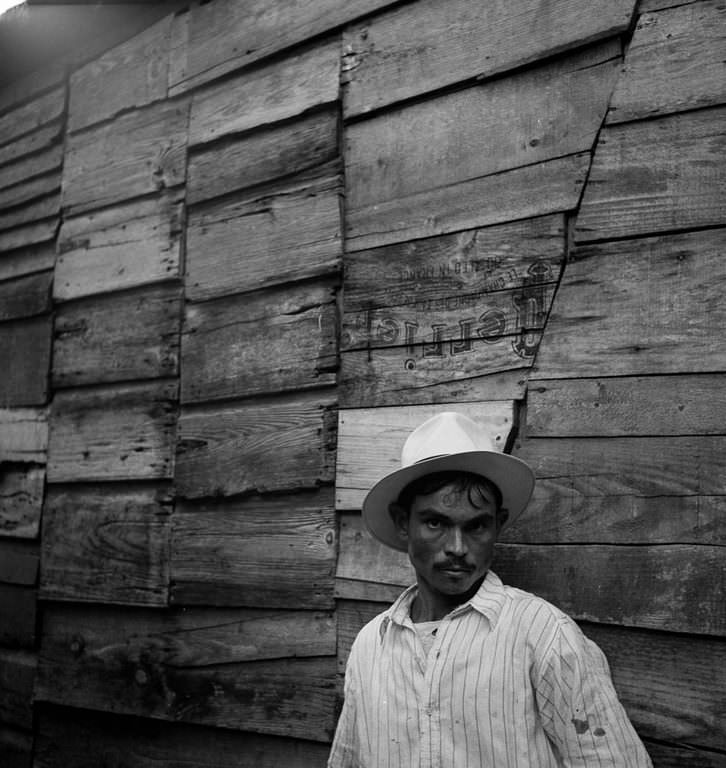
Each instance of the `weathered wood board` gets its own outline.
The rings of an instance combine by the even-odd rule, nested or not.
[[[32,201],[20,207],[16,207],[0,213],[0,230],[6,230],[40,220],[58,216],[60,212],[60,192],[58,191]],[[0,247],[4,249],[4,232],[3,237],[0,241]]]
[[[0,134],[3,144],[32,131],[60,117],[65,107],[65,87],[61,85],[41,95],[27,103],[16,107],[0,116]]]
[[[176,94],[259,60],[335,28],[351,20],[391,4],[392,0],[359,0],[354,4],[341,0],[253,0],[242,7],[234,0],[219,0],[215,3],[191,6],[189,13],[179,19],[170,77],[170,93]]]
[[[170,498],[165,490],[152,487],[118,487],[105,485],[66,489],[52,486],[48,490],[43,514],[41,564],[39,595],[42,599],[100,602],[107,604],[149,605],[163,607],[167,605],[169,576]]]
[[[114,120],[83,132],[69,135],[65,152],[63,174],[63,206],[70,214],[114,204],[136,197],[155,193],[184,183],[186,172],[186,151],[189,105],[183,101],[166,101],[123,114]]]
[[[13,162],[27,155],[41,152],[60,140],[63,127],[62,121],[56,120],[51,123],[8,143],[3,143],[0,147],[0,165]]]
[[[36,538],[39,532],[45,477],[45,469],[37,466],[3,464],[2,453],[0,453],[0,535],[7,537],[30,539]]]
[[[0,321],[22,318],[45,313],[51,309],[51,291],[53,275],[53,271],[47,271],[0,282]]]
[[[48,437],[47,413],[45,409],[39,408],[0,408],[0,463],[31,463],[44,464],[46,456]]]
[[[0,167],[0,189],[8,188],[37,176],[41,176],[55,170],[60,174],[60,168],[63,162],[63,144],[57,144],[37,153]],[[12,195],[12,189],[6,193]]]
[[[15,406],[44,405],[48,398],[48,376],[50,364],[52,325],[52,318],[49,314],[36,317],[9,321],[0,324],[0,360],[4,361],[4,372],[0,380],[0,408]]]
[[[634,0],[619,0],[607,3],[556,0],[545,5],[531,0],[499,0],[487,3],[485,14],[479,5],[463,0],[448,0],[443,4],[434,0],[420,0],[414,4],[403,5],[348,28],[344,34],[344,107],[346,117],[363,113],[471,78],[485,78],[538,61],[597,40],[623,33],[628,29],[636,4]]]
[[[180,415],[175,480],[178,493],[185,497],[226,496],[240,493],[291,490],[313,487],[334,481],[335,416],[331,411],[335,399],[324,393],[311,392],[282,398],[254,401],[246,404],[187,409]]]
[[[4,768],[31,768],[33,761],[33,755],[34,735],[32,731],[4,725],[0,722],[0,752],[3,756],[3,761]]]
[[[86,708],[324,741],[330,741],[334,724],[335,622],[325,614],[304,619],[301,613],[253,615],[247,622],[241,613],[209,610],[170,614],[145,610],[127,611],[49,605],[44,616],[44,641],[39,660],[35,699]]]
[[[575,225],[575,238],[577,242],[627,237],[723,224],[726,214],[726,177],[722,171],[726,142],[723,126],[726,118],[726,108],[720,107],[672,115],[651,120],[606,127],[601,132],[595,152],[591,171]]]
[[[186,294],[189,299],[201,300],[334,272],[339,268],[342,250],[340,202],[340,180],[337,174],[319,179],[301,178],[247,198],[237,199],[190,212],[187,233],[187,271]]]
[[[246,70],[233,78],[195,91],[192,97],[189,126],[189,146],[221,138],[226,135],[248,130],[260,125],[274,123],[300,114],[317,106],[334,102],[338,99],[340,50],[339,39],[334,39],[308,47],[302,51],[254,70]]]
[[[39,550],[38,543],[34,541],[24,541],[2,538],[0,542],[0,582],[7,584],[15,584],[25,586],[36,586],[38,577],[39,557]]]
[[[61,306],[56,313],[53,351],[52,382],[54,387],[63,387],[175,376],[178,372],[182,306],[181,288],[166,285],[140,289],[111,296],[95,297]]]
[[[28,74],[21,75],[0,85],[0,111],[5,112],[11,109],[61,85],[65,79],[65,72],[59,68],[46,67],[38,69]]]
[[[726,9],[719,0],[708,0],[641,15],[629,46],[622,73],[615,88],[606,121],[610,124],[721,104],[726,101]]]
[[[37,177],[32,177],[4,189],[0,189],[0,208],[6,208],[20,205],[36,198],[52,194],[61,187],[61,178],[60,167],[58,169]]]
[[[606,243],[576,250],[566,269],[550,314],[545,338],[539,349],[534,378],[578,378],[588,376],[632,375],[719,371],[725,369],[724,349],[713,340],[719,337],[726,319],[722,298],[726,277],[722,259],[724,229],[704,231]]]
[[[51,411],[47,474],[49,482],[64,482],[171,478],[174,472],[174,449],[176,426],[177,382],[164,380],[153,383],[131,384],[56,392]]]
[[[338,153],[338,106],[327,106],[306,114],[296,120],[231,137],[222,144],[215,143],[209,147],[200,147],[190,155],[188,168],[187,203],[192,204],[248,187],[268,182],[278,177],[301,172],[334,160]]]
[[[172,522],[171,576],[172,580],[171,602],[176,605],[242,605],[251,607],[334,608],[333,581],[337,547],[332,488],[313,493],[290,496],[258,497],[200,505],[183,504],[175,510]]]
[[[726,756],[721,752],[701,749],[688,745],[677,746],[646,740],[645,745],[649,755],[657,768],[726,768]]]
[[[480,84],[410,105],[346,126],[345,137],[346,176],[346,203],[352,211],[434,189],[591,149],[601,125],[620,66],[620,44],[616,41],[609,41],[506,78]],[[425,213],[436,216],[437,212],[430,209]]]
[[[32,708],[33,690],[37,661],[35,654],[20,650],[0,649],[0,721],[18,727],[31,729],[33,724],[33,713]]]
[[[343,410],[339,412],[336,484],[336,508],[340,510],[360,509],[363,499],[372,486],[382,477],[400,467],[400,453],[406,439],[413,429],[435,414],[444,410],[458,410],[483,425],[498,450],[504,450],[514,424],[514,404],[510,401],[491,401],[493,402],[459,403],[438,406],[424,405]]]
[[[0,583],[0,645],[9,648],[22,648],[31,649],[35,647],[36,639],[36,616],[37,606],[36,595],[37,591],[35,587],[8,584]]]
[[[58,239],[58,257],[55,272],[54,299],[62,300],[133,287],[178,277],[181,269],[181,242],[184,218],[183,201],[178,193],[169,193],[150,200],[142,200],[64,220]]]
[[[421,192],[400,199],[374,204],[355,210],[347,207],[345,213],[346,253],[440,234],[571,210],[577,207],[590,164],[590,152],[585,152],[564,157]]]
[[[59,224],[58,217],[53,218],[11,229],[0,231],[0,252],[5,251],[9,251],[34,245],[55,239]]]
[[[55,243],[46,243],[33,246],[10,253],[0,253],[0,280],[7,280],[38,272],[44,271],[53,268],[55,263]]]

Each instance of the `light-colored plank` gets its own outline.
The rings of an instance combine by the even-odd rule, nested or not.
[[[65,220],[59,235],[58,254],[54,285],[54,299],[64,300],[143,285],[180,276],[181,240],[183,225],[183,205],[177,194],[168,194],[155,199],[135,202]]]
[[[9,467],[0,464],[0,535],[13,538],[34,539],[38,537],[43,500],[45,476],[45,468],[32,466],[20,468]]]
[[[45,243],[10,253],[0,254],[0,280],[9,280],[33,273],[52,269],[55,264],[55,243]]]
[[[47,413],[45,409],[39,408],[12,408],[8,409],[0,408],[0,463],[34,463],[45,464],[48,439]]]
[[[660,12],[641,15],[625,59],[623,71],[616,86],[607,117],[609,124],[721,104],[726,101],[726,9],[719,0],[707,0],[664,10]]]
[[[0,167],[0,190],[7,188],[57,169],[60,174],[60,168],[63,162],[63,144],[57,144],[37,153]],[[11,195],[13,190],[7,190],[6,194]]]
[[[346,251],[350,252],[440,234],[571,210],[577,207],[590,164],[590,154],[586,152],[458,183],[379,204],[373,204],[357,210],[346,209]]]
[[[485,13],[479,5],[468,0],[421,0],[414,4],[403,5],[348,29],[344,36],[345,117],[362,113],[474,77],[484,78],[537,61],[593,41],[625,32],[628,28],[636,4],[635,0],[601,3],[596,1],[555,0],[544,5],[533,0],[496,0],[487,4]]]
[[[190,213],[187,234],[187,298],[200,300],[330,273],[338,270],[342,251],[340,209],[340,179],[336,175],[326,178],[297,180],[247,199],[226,202]]]
[[[32,729],[33,721],[32,701],[33,697],[33,687],[37,664],[37,658],[35,654],[19,650],[0,649],[0,720],[4,723],[23,728]]]
[[[9,211],[0,213],[0,230],[5,230],[42,219],[46,219],[54,216],[58,216],[60,212],[60,190],[33,201],[29,201],[23,206],[14,208]]]
[[[99,602],[106,604],[121,604],[159,606],[167,606],[169,578],[170,500],[163,489],[107,486],[87,486],[80,489],[64,490],[50,486],[43,513],[41,564],[39,595],[42,599]]]
[[[4,371],[0,381],[0,408],[19,406],[42,405],[46,403],[48,398],[48,376],[50,364],[52,333],[52,318],[49,314],[36,317],[10,321],[0,324],[0,359],[3,363]]]
[[[292,117],[319,105],[335,102],[338,97],[340,48],[338,39],[332,39],[255,70],[245,71],[236,77],[194,92],[192,99],[189,128],[189,146],[210,141],[231,134]]]
[[[722,255],[724,229],[716,229],[690,233],[607,243],[577,250],[567,267],[549,318],[546,334],[539,351],[536,366],[536,378],[577,378],[585,376],[651,374],[722,371],[725,363],[723,346],[713,342],[726,322],[726,309],[721,299],[726,281]]]
[[[65,103],[65,87],[61,86],[51,90],[23,105],[19,106],[0,116],[0,143],[5,143],[34,130],[60,117],[64,109]]]
[[[458,410],[483,425],[498,450],[504,450],[514,423],[514,405],[510,400],[459,404],[403,406],[386,408],[367,408],[344,410],[339,413],[336,482],[336,508],[341,510],[360,509],[363,499],[372,486],[385,475],[399,468],[401,450],[406,439],[412,430],[428,418],[444,410]]]
[[[57,120],[30,133],[18,138],[11,142],[0,145],[0,166],[15,161],[24,156],[44,150],[60,139],[63,128],[62,122]]]
[[[48,452],[48,481],[55,482],[90,481],[170,478],[174,470],[174,442],[176,427],[175,403],[178,389],[176,382],[161,381],[153,384],[135,384],[55,393],[52,406]]]
[[[166,101],[124,114],[114,120],[84,132],[69,135],[65,154],[63,174],[63,205],[71,214],[109,205],[183,184],[185,180],[188,115],[188,104],[180,101]]]
[[[329,282],[286,287],[280,290],[234,296],[200,304],[187,304],[182,345],[181,401],[186,403],[287,391],[297,391],[335,384],[337,363],[337,310],[335,287]]]
[[[480,84],[408,106],[347,126],[345,134],[346,178],[346,204],[353,211],[469,180],[591,149],[601,125],[620,66],[620,44],[616,41],[609,41],[506,78]],[[425,213],[438,218],[438,210],[429,208]]]
[[[22,226],[0,231],[0,252],[13,250],[34,245],[52,240],[55,238],[59,225],[59,220],[57,216],[53,218],[35,222]]]
[[[338,107],[327,107],[303,116],[291,123],[268,127],[237,137],[232,137],[222,145],[215,144],[208,148],[202,147],[190,156],[188,169],[187,200],[189,205],[240,189],[271,181],[278,177],[300,172],[333,160],[338,154]]]
[[[179,421],[179,434],[175,481],[179,494],[188,497],[222,496],[243,493],[255,490],[259,492],[310,488],[333,481],[333,467],[335,423],[331,409],[334,401],[328,396],[312,392],[306,394],[245,404],[183,411]]]
[[[50,297],[53,271],[47,271],[0,282],[0,321],[31,316],[44,313],[50,310]]]
[[[184,504],[174,509],[171,566],[172,589],[171,600],[174,605],[233,605],[253,607],[324,608],[333,609],[333,575],[337,551],[337,541],[332,489],[327,488],[313,494],[286,496],[260,497],[200,505]]]
[[[603,128],[597,145],[591,171],[575,225],[576,242],[610,239],[723,224],[726,214],[726,176],[723,172],[723,158],[726,151],[726,136],[723,130],[726,106]]]
[[[92,298],[59,307],[55,318],[52,378],[53,387],[62,387],[174,376],[178,373],[182,302],[181,289],[175,286],[159,286],[98,298]]]

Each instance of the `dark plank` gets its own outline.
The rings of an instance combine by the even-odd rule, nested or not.
[[[51,307],[51,289],[53,277],[53,271],[47,271],[0,282],[0,321],[25,317],[41,314],[49,311]]]
[[[370,621],[390,606],[390,602],[340,599],[336,605],[338,662],[338,673],[344,674],[347,661],[354,640],[360,630]]]
[[[337,174],[323,179],[301,178],[245,198],[220,203],[190,213],[187,234],[187,297],[193,300],[201,300],[330,273],[338,270],[342,251],[340,200],[340,180]]]
[[[0,723],[0,753],[3,757],[3,764],[4,768],[31,768],[33,761],[33,744],[34,740],[32,731],[18,729],[6,726]]]
[[[720,229],[595,245],[577,250],[572,263],[568,264],[548,321],[547,331],[539,351],[534,378],[578,378],[584,376],[680,373],[696,373],[723,370],[725,363],[720,345],[713,343],[714,333],[726,320],[721,296],[726,277],[721,255],[724,231]]]
[[[35,586],[37,582],[39,559],[39,548],[37,542],[25,541],[20,541],[8,538],[0,538],[0,582],[25,586]]]
[[[575,237],[577,242],[627,237],[722,224],[726,215],[726,182],[720,170],[726,150],[726,137],[723,131],[726,108],[712,108],[645,121],[607,127],[601,132],[575,226]]]
[[[0,134],[3,144],[32,131],[56,119],[62,114],[65,104],[65,86],[61,85],[37,97],[31,101],[16,107],[0,116]]]
[[[32,246],[9,253],[0,254],[0,280],[7,280],[54,268],[56,256],[55,251],[55,243],[51,242]]]
[[[62,387],[174,376],[178,373],[182,304],[181,289],[175,286],[159,286],[108,296],[88,299],[59,307],[55,320],[52,377],[53,387]]]
[[[334,474],[335,417],[331,410],[335,402],[330,396],[312,392],[292,397],[256,401],[246,404],[183,411],[180,417],[175,482],[179,494],[186,497],[222,496],[254,491],[292,490],[332,482]]]
[[[234,296],[200,304],[187,304],[182,343],[182,372],[181,401],[188,403],[259,394],[301,390],[336,384],[337,313],[334,285],[328,284],[305,284],[277,290]]]
[[[706,751],[690,745],[672,745],[657,743],[645,740],[645,746],[653,762],[654,768],[726,768],[726,755],[722,752]]]
[[[14,228],[0,231],[0,252],[13,250],[34,245],[55,239],[59,222],[57,217],[52,218],[40,221]]]
[[[121,488],[106,485],[66,489],[51,486],[47,493],[43,515],[41,573],[39,596],[43,599],[100,602],[108,604],[122,604],[167,606],[169,578],[170,499],[162,488],[125,486]]]
[[[486,14],[480,7],[465,0],[448,0],[443,4],[434,0],[424,0],[413,4],[404,5],[346,30],[344,40],[345,117],[362,113],[474,77],[485,78],[627,30],[636,4],[633,0],[621,0],[604,4],[593,1],[554,0],[545,6],[532,0],[499,0],[487,4]]]
[[[0,360],[4,361],[4,374],[0,379],[0,407],[38,405],[46,403],[48,396],[48,376],[50,363],[52,324],[52,318],[49,314],[32,318],[10,321],[0,324]]]
[[[48,605],[44,615],[44,640],[39,659],[36,699],[106,711],[325,741],[331,739],[334,722],[335,629],[331,615],[319,614],[257,612],[248,616],[239,611],[189,611],[172,614],[140,609],[126,610]]]
[[[45,478],[45,469],[41,467],[10,464],[3,465],[0,460],[0,535],[14,538],[33,539],[38,537]]]
[[[36,638],[36,624],[37,592],[34,587],[13,585],[0,583],[0,645],[10,648],[22,648],[31,649],[35,646]]]
[[[333,608],[333,577],[336,555],[336,533],[332,489],[324,489],[311,495],[260,497],[200,505],[184,504],[176,509],[172,520],[171,599],[174,604],[235,605],[256,607]]]
[[[30,100],[45,92],[49,91],[62,84],[65,79],[65,72],[59,68],[48,67],[35,70],[28,74],[22,75],[4,83],[0,87],[0,111],[6,111]]]
[[[58,169],[42,175],[24,180],[5,189],[0,189],[0,208],[6,208],[19,205],[40,197],[49,195],[61,188],[61,178],[60,167]]]
[[[56,217],[60,214],[60,190],[5,212],[0,213],[0,230],[6,230],[23,225],[27,225],[40,220]],[[7,237],[13,235],[3,231],[0,243],[7,242]]]
[[[665,9],[657,13],[645,13],[640,16],[633,38],[629,44],[623,70],[614,92],[607,118],[609,124],[721,104],[726,100],[726,71],[724,67],[724,53],[726,49],[726,8],[717,0],[710,0]]]
[[[47,148],[60,139],[63,128],[63,120],[57,120],[30,133],[24,135],[8,143],[0,144],[0,165],[15,161],[24,156],[38,152]]]
[[[55,482],[170,478],[174,471],[174,441],[176,429],[176,403],[178,386],[176,382],[160,381],[155,383],[131,384],[56,393],[52,404],[50,438],[48,449],[48,481]]]
[[[12,187],[35,177],[47,174],[51,171],[57,171],[57,175],[60,175],[60,168],[63,162],[63,144],[57,144],[48,148],[0,167],[0,189],[3,189],[6,196],[3,201],[18,203],[23,201],[22,194],[18,200]]]
[[[37,658],[35,654],[25,651],[0,649],[0,722],[23,728],[32,729],[33,723],[33,713],[32,709],[33,689],[37,664]]]
[[[10,409],[0,409],[0,462],[15,463],[31,463],[44,464],[47,450],[48,438],[47,414],[44,408],[12,408]]]

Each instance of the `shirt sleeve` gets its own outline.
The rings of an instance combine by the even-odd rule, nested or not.
[[[327,764],[327,768],[359,768],[359,751],[357,742],[356,717],[356,687],[354,683],[353,658],[353,652],[351,652],[346,668],[344,688],[344,701]]]
[[[534,683],[538,707],[547,736],[558,752],[565,768],[652,768],[652,763],[615,692],[606,658],[598,646],[586,637],[572,619],[564,617],[557,620],[551,642],[537,666]]]

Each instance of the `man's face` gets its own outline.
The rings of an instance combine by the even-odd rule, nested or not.
[[[496,501],[493,493],[486,488],[482,488],[482,494],[474,493],[475,506],[466,490],[460,491],[455,483],[449,483],[433,493],[414,497],[408,518],[402,513],[397,516],[396,522],[399,534],[407,542],[409,557],[416,572],[420,589],[427,590],[434,600],[456,603],[465,601],[474,593],[490,567],[500,526],[496,511]]]

